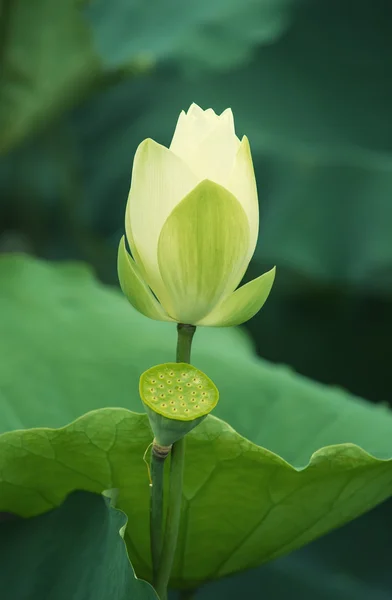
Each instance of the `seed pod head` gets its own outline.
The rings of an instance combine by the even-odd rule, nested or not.
[[[186,363],[167,363],[151,367],[141,375],[139,389],[141,398],[146,407],[147,412],[154,435],[158,444],[167,446],[181,438],[203,420],[216,405],[219,398],[219,393],[214,383],[201,371],[193,366]]]

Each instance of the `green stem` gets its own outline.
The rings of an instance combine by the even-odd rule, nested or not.
[[[150,534],[151,552],[153,572],[153,585],[156,585],[158,570],[162,548],[163,494],[164,466],[166,457],[159,452],[159,448],[153,443],[151,458],[150,471],[151,469],[151,485],[150,508]]]
[[[177,341],[176,362],[190,363],[191,347],[193,338],[196,328],[196,326],[179,323],[177,326],[178,337]]]
[[[177,542],[180,523],[185,452],[185,438],[182,438],[173,444],[171,452],[170,473],[170,479],[168,497],[168,505],[165,530],[162,550],[155,588],[161,600],[166,600],[167,596],[167,589],[172,569]],[[190,363],[191,347],[193,337],[196,327],[192,325],[183,324],[179,323],[177,327],[178,335],[176,358],[177,362],[181,362]]]
[[[171,453],[170,472],[170,479],[168,499],[168,505],[164,538],[160,564],[157,579],[156,590],[161,600],[166,600],[167,596],[167,588],[169,581],[173,563],[177,542],[180,521],[182,498],[183,474],[184,468],[185,446],[185,437],[173,444]]]

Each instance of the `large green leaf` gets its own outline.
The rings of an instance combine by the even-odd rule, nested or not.
[[[0,95],[0,152],[7,150],[37,126],[41,121],[46,120],[67,107],[75,95],[79,96],[97,73],[99,60],[94,50],[88,27],[84,22],[76,0],[58,0],[54,3],[50,0],[4,0],[1,4]]]
[[[108,406],[119,406],[140,412],[142,405],[137,393],[140,374],[153,365],[173,360],[175,354],[176,332],[174,325],[155,322],[144,317],[132,308],[119,291],[108,288],[98,283],[86,267],[74,264],[54,265],[23,256],[0,258],[0,354],[4,357],[0,364],[0,426],[2,431],[39,426],[57,427],[65,425],[87,411]],[[341,390],[316,384],[294,374],[286,367],[274,366],[253,356],[248,338],[241,329],[198,328],[194,340],[193,363],[208,374],[219,387],[221,398],[215,413],[230,423],[243,435],[279,454],[297,466],[305,465],[313,452],[324,445],[348,442],[357,443],[376,456],[389,456],[391,448],[391,414],[382,407],[373,407]]]
[[[246,593],[247,598],[256,598],[263,597],[275,600],[285,600],[289,598],[304,600],[363,600],[389,600],[391,585],[389,558],[390,539],[388,526],[389,516],[388,505],[384,505],[384,511],[381,507],[299,550],[260,567],[219,580],[202,587],[194,596],[194,600],[214,600],[221,597],[227,600],[236,600]],[[368,536],[364,544],[365,531]],[[384,540],[384,547],[379,545]]]
[[[285,600],[289,598],[304,600],[366,600],[389,600],[392,587],[392,574],[390,568],[390,534],[392,522],[391,500],[341,528],[288,555],[257,568],[222,579],[200,589],[195,596],[195,600],[213,600],[218,597],[227,600],[235,600],[246,592],[247,597],[258,598],[261,590],[263,597],[275,600]]]
[[[130,564],[121,533],[126,524],[126,515],[115,509],[107,506],[102,496],[81,492],[75,492],[59,507],[43,515],[29,519],[13,519],[0,524],[0,586],[12,600],[123,600],[157,600],[157,595],[149,584],[136,578]]]
[[[297,470],[276,455],[243,438],[223,421],[210,416],[188,435],[182,519],[172,581],[175,586],[192,586],[254,566],[297,548],[337,526],[357,516],[392,494],[392,460],[377,460],[355,445],[347,444],[327,447],[316,452],[306,468]],[[0,438],[0,510],[16,512],[26,517],[36,515],[62,502],[65,496],[77,488],[99,493],[107,488],[118,488],[118,506],[129,516],[129,527],[125,537],[136,574],[150,579],[149,539],[149,482],[143,455],[152,438],[147,416],[120,409],[109,408],[91,412],[61,430],[35,429],[4,433]]]
[[[220,388],[221,398],[217,412],[249,438],[288,459],[294,466],[244,438],[225,423],[211,416],[189,436],[182,527],[173,584],[186,586],[259,564],[293,549],[365,511],[391,494],[392,463],[384,460],[392,455],[392,416],[386,409],[375,408],[341,390],[320,386],[253,357],[247,340],[239,330],[199,329],[195,337],[194,363],[210,375]],[[0,341],[3,360],[0,367],[0,416],[3,429],[64,425],[84,411],[109,405],[141,409],[137,391],[139,375],[146,367],[172,359],[175,345],[175,326],[148,320],[132,309],[120,293],[98,284],[85,268],[75,265],[54,266],[23,257],[3,257],[0,262]],[[1,438],[0,469],[3,475],[0,510],[16,511],[23,515],[40,513],[60,503],[75,488],[98,492],[111,487],[119,488],[119,505],[130,517],[130,531],[126,536],[132,561],[139,575],[149,577],[148,518],[148,476],[142,456],[152,438],[146,417],[118,408],[107,408],[87,415],[61,430],[39,429],[6,432]],[[317,450],[328,443],[337,445]]]

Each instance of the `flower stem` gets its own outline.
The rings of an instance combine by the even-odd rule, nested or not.
[[[184,466],[185,450],[185,438],[182,438],[173,444],[171,452],[170,473],[168,500],[168,505],[165,530],[163,544],[155,587],[158,594],[161,600],[166,600],[167,596],[167,588],[173,564],[179,530],[181,511]],[[190,363],[191,346],[196,327],[180,323],[177,327],[178,335],[176,361],[180,362]]]
[[[182,497],[182,491],[185,448],[185,438],[182,439],[173,444],[171,453],[170,472],[170,478],[166,524],[163,545],[157,579],[156,590],[161,600],[166,600],[167,596],[167,586],[170,578],[177,542],[180,521]]]
[[[153,443],[150,466],[151,482],[150,511],[150,534],[151,552],[153,572],[153,585],[156,585],[158,570],[162,548],[162,530],[163,508],[163,495],[164,465],[167,454],[160,452],[160,447]]]
[[[178,337],[177,341],[176,362],[190,363],[191,349],[192,342],[196,327],[192,325],[190,325],[179,323],[177,326]]]

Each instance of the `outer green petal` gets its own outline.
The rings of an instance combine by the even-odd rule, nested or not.
[[[119,243],[118,258],[118,274],[121,287],[124,294],[135,309],[144,315],[154,320],[169,321],[174,321],[166,313],[154,296],[142,277],[138,266],[126,250],[124,236]]]
[[[247,321],[255,315],[261,308],[267,299],[272,287],[274,281],[276,269],[275,267],[266,273],[242,286],[229,296],[217,307],[196,325],[225,327],[239,325]]]
[[[131,227],[130,210],[130,204],[128,200],[126,207],[125,218],[125,224],[126,238],[132,254],[132,256],[138,267],[141,275],[143,279],[147,280],[147,273],[141,258],[137,250],[135,242],[133,236]]]
[[[167,294],[169,304],[164,306],[178,322],[193,324],[212,311],[215,306],[221,301],[226,289],[228,280],[240,272],[249,246],[249,225],[247,217],[240,203],[230,192],[218,184],[206,179],[197,186],[176,206],[167,219],[162,229],[158,243],[158,263]]]

